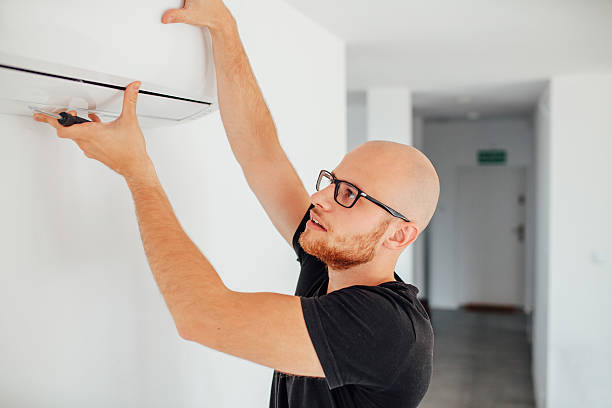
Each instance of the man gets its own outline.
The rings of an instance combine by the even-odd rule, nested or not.
[[[230,290],[180,226],[156,174],[135,115],[139,82],[133,82],[125,89],[123,111],[117,120],[103,124],[95,114],[88,114],[93,122],[63,127],[54,119],[36,114],[34,119],[54,125],[59,137],[73,139],[88,157],[98,160],[124,177],[134,199],[145,254],[181,337],[274,369],[270,407],[416,407],[429,386],[432,366],[433,333],[427,313],[416,297],[419,289],[403,282],[393,269],[400,254],[425,229],[435,210],[439,193],[438,177],[430,161],[420,151],[402,144],[378,141],[366,143],[349,152],[333,172],[321,171],[315,192],[310,198],[280,145],[274,124],[255,79],[239,37],[235,21],[221,0],[186,0],[184,8],[168,10],[162,17],[162,23],[185,23],[211,29],[221,115],[230,144],[250,186],[278,231],[296,252],[301,269],[295,296],[273,293],[243,293]]]

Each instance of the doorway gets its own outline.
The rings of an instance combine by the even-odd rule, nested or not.
[[[471,305],[479,305],[495,307],[516,307],[522,309],[524,304],[524,261],[526,169],[522,167],[490,166],[480,166],[458,167],[457,176],[455,234],[456,249],[455,254],[458,282],[456,288],[457,301],[460,306]]]

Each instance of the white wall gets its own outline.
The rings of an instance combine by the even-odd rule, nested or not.
[[[612,191],[610,187],[612,140],[612,74],[554,77],[550,85],[550,143],[544,143],[550,164],[549,185],[550,202],[547,229],[549,262],[541,264],[544,282],[548,277],[547,320],[547,354],[543,360],[547,365],[547,373],[545,377],[546,407],[560,408],[581,406],[596,408],[610,407],[612,403],[610,393],[612,357],[612,320],[609,315],[612,305],[612,241],[609,234],[612,229]]]
[[[349,151],[361,144],[367,141],[367,117],[368,113],[367,108],[367,98],[365,92],[360,92],[356,91],[347,93],[347,151]]]
[[[418,298],[426,298],[428,291],[425,267],[426,236],[430,231],[429,226],[421,234],[419,238],[413,244],[413,266],[414,284],[420,289]],[[412,121],[412,126],[413,146],[421,151],[424,151],[424,136],[423,129],[424,121],[422,117],[413,114]]]
[[[538,408],[545,408],[547,385],[548,355],[548,334],[549,264],[550,192],[550,154],[551,146],[550,123],[550,93],[548,87],[540,97],[536,110],[535,119],[535,134],[534,165],[536,178],[535,183],[536,202],[535,221],[536,225],[535,242],[534,302],[532,338],[532,371],[535,399]]]
[[[516,167],[530,167],[532,162],[532,147],[533,133],[531,119],[527,117],[487,119],[475,121],[462,120],[440,121],[426,120],[424,126],[424,152],[430,159],[438,172],[441,190],[437,210],[432,219],[429,229],[429,284],[428,291],[430,306],[436,308],[454,308],[459,307],[456,290],[458,286],[455,264],[456,257],[455,226],[455,194],[457,182],[456,175],[458,166],[476,166],[476,152],[480,149],[488,149],[501,148],[507,150],[507,166]],[[527,225],[525,246],[531,245],[529,239],[532,226]],[[534,200],[526,194],[527,211]],[[526,260],[526,268],[531,264],[531,260]],[[528,178],[527,183],[533,182]]]
[[[0,172],[2,179],[0,254],[0,406],[38,406],[259,407],[268,405],[273,370],[180,339],[146,262],[129,190],[121,179],[100,163],[86,158],[72,141],[58,139],[52,129],[29,118],[0,115],[3,147],[0,151]],[[274,291],[293,295],[299,271],[293,252],[271,224],[247,184],[231,152],[218,113],[180,126],[144,130],[148,149],[180,221],[188,234],[207,256],[230,288],[245,291]],[[165,26],[158,23],[165,8],[180,6],[181,1],[159,1],[87,3],[67,0],[62,3],[59,20],[57,4],[49,2],[21,2],[14,0],[0,4],[0,50],[153,82],[179,89],[201,88],[202,35],[196,27]],[[264,0],[256,2],[232,2],[248,53],[279,130],[280,141],[311,194],[319,169],[336,166],[346,152],[345,44],[279,0]],[[65,41],[79,48],[79,52],[66,52]]]
[[[410,90],[404,87],[397,87],[377,86],[368,88],[366,92],[367,98],[367,134],[368,140],[383,140],[412,145],[412,96]]]

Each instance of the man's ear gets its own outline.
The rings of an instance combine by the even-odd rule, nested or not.
[[[401,222],[397,228],[394,234],[390,236],[385,240],[383,244],[386,248],[394,250],[402,249],[409,245],[416,240],[419,234],[419,230],[417,225],[413,222]]]

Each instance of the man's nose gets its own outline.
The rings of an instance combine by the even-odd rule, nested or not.
[[[334,203],[334,188],[336,187],[332,184],[321,190],[315,192],[311,196],[311,201],[315,206],[319,206],[324,210],[330,210]]]

